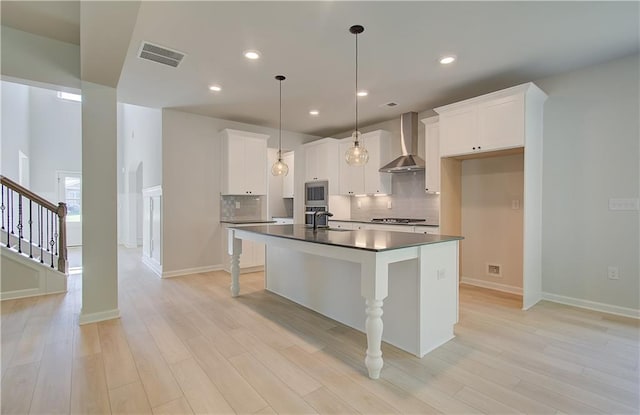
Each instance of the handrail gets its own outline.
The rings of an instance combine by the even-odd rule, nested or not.
[[[17,229],[18,253],[22,253],[22,241],[28,242],[29,252],[29,257],[33,259],[33,250],[34,244],[33,235],[34,219],[32,203],[36,203],[35,223],[38,227],[38,247],[40,251],[40,263],[44,263],[44,248],[50,255],[52,269],[54,265],[54,256],[57,255],[57,269],[64,274],[68,273],[66,226],[67,207],[66,203],[60,202],[56,205],[10,179],[4,176],[0,175],[2,203],[1,207],[2,223],[2,230],[5,231],[5,210],[6,212],[6,246],[10,248],[10,241],[12,237],[16,238],[14,230]],[[15,202],[14,194],[9,192],[12,191],[18,195],[17,205],[18,209],[17,227],[15,225]],[[28,215],[23,212],[22,196],[29,200],[28,206],[24,210],[28,211]],[[23,231],[26,226],[29,236],[27,241]],[[57,227],[55,223],[54,215],[58,217]],[[41,208],[47,209],[44,213]],[[45,228],[46,230],[46,242],[45,239]],[[7,204],[5,206],[5,195]]]
[[[57,212],[58,206],[31,191],[12,180],[0,174],[0,182],[4,185],[18,193],[22,194],[31,200],[43,206],[52,211]]]

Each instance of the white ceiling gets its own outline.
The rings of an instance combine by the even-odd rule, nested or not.
[[[354,37],[347,29],[354,24],[364,25],[365,31],[359,38],[359,86],[369,91],[369,97],[359,99],[360,121],[363,125],[394,118],[406,111],[420,111],[498,89],[639,52],[639,2],[631,2],[225,2],[150,1],[141,3],[118,86],[119,98],[125,102],[152,107],[169,107],[220,118],[273,127],[278,124],[278,83],[273,77],[279,73],[288,77],[283,83],[283,129],[322,136],[350,130],[354,121]],[[140,59],[135,56],[144,40],[187,53],[183,63],[176,69]],[[446,67],[438,64],[438,57],[447,53],[458,55],[458,62]],[[241,54],[246,49],[258,49],[262,54],[260,61],[248,61]],[[2,1],[2,23],[28,31],[27,24],[18,25],[5,20],[5,5]],[[100,31],[118,30],[118,22],[101,25]],[[215,82],[224,88],[220,93],[211,93],[207,87]],[[321,116],[313,117],[307,113],[311,109],[318,109]],[[391,108],[380,106],[391,101],[399,105]]]

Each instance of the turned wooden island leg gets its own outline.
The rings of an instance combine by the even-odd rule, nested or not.
[[[240,270],[240,255],[242,252],[242,240],[235,238],[233,229],[229,229],[228,247],[228,251],[231,256],[230,270],[231,272],[231,286],[230,288],[232,297],[238,297],[240,290],[239,280]]]
[[[381,317],[383,313],[382,306],[384,301],[380,300],[370,300],[366,299],[366,314],[367,316],[365,325],[367,337],[367,347],[365,360],[365,364],[368,370],[369,377],[373,379],[378,379],[384,363],[382,356],[381,344],[383,329],[383,322]]]
[[[388,262],[383,261],[375,255],[371,255],[370,259],[361,263],[361,293],[366,301],[366,316],[365,327],[367,338],[367,347],[365,359],[365,365],[371,379],[379,379],[384,362],[382,356],[381,344],[383,331],[382,311],[383,300],[388,294]]]

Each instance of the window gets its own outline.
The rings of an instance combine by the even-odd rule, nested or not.
[[[67,222],[81,222],[82,212],[82,181],[80,173],[58,173],[59,195],[60,200],[67,204]]]

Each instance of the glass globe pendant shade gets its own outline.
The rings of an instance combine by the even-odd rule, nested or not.
[[[286,77],[282,75],[278,75],[274,78],[279,81],[280,98],[279,103],[279,111],[280,115],[279,122],[279,134],[278,157],[277,161],[273,165],[271,171],[273,176],[287,176],[289,169],[286,163],[283,162],[282,157],[282,81],[286,79]]]
[[[279,157],[277,161],[273,164],[271,171],[273,176],[286,176],[288,173],[289,169],[287,164],[283,162],[281,158]]]
[[[361,144],[359,139],[360,135],[360,131],[356,131],[351,135],[354,139],[353,145],[346,151],[345,155],[345,159],[347,163],[351,166],[364,166],[367,162],[369,158],[369,154],[365,147]]]

